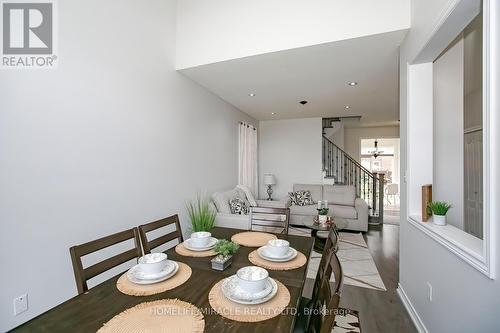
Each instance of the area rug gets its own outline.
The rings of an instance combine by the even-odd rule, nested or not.
[[[387,291],[364,239],[361,233],[354,233],[340,232],[339,249],[337,253],[343,269],[344,275],[344,284],[384,291]],[[311,253],[307,276],[308,278],[315,279],[321,258],[321,254],[314,251]],[[334,280],[332,274],[332,281]]]
[[[384,224],[399,225],[400,223],[400,214],[399,210],[384,210],[383,222]]]
[[[353,310],[347,309],[339,308],[339,313],[335,317],[335,325],[331,333],[361,333],[361,330],[358,312]]]

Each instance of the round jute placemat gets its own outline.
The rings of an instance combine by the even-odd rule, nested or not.
[[[291,270],[296,269],[301,267],[307,263],[307,259],[305,255],[298,251],[297,256],[293,259],[289,261],[285,262],[275,262],[266,260],[260,257],[256,250],[250,253],[248,257],[249,261],[255,265],[266,269],[273,270]]]
[[[183,256],[200,257],[204,257],[215,256],[216,254],[214,250],[213,249],[206,251],[193,251],[188,249],[181,243],[175,247],[176,254],[177,253]]]
[[[278,239],[275,235],[267,233],[261,232],[255,232],[249,231],[247,232],[243,232],[235,234],[231,238],[232,241],[240,245],[250,247],[260,247],[266,245],[269,240]]]
[[[186,282],[190,277],[192,273],[191,268],[187,265],[178,261],[179,268],[175,275],[168,279],[164,281],[152,284],[146,285],[136,284],[132,282],[127,278],[126,273],[119,278],[116,283],[117,289],[121,292],[128,295],[135,296],[146,296],[161,293],[165,291],[170,290],[179,286]]]
[[[221,280],[213,286],[209,293],[209,303],[214,310],[223,317],[240,322],[258,322],[273,318],[281,314],[283,310],[287,307],[290,301],[290,294],[287,288],[280,282],[276,280],[278,287],[277,295],[270,300],[262,304],[254,305],[244,305],[233,302],[226,298],[223,293],[221,287],[223,280]]]
[[[190,303],[175,299],[167,299],[142,303],[130,308],[115,316],[101,327],[98,331],[100,333],[120,333],[143,332],[147,333],[160,332],[184,333],[203,332],[205,325],[204,318],[200,310]]]

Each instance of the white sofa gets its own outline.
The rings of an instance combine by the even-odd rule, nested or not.
[[[233,188],[235,189],[213,193],[211,198],[212,200],[210,204],[212,208],[217,212],[215,225],[217,226],[247,230],[251,230],[250,220],[249,215],[232,214],[230,210],[229,201],[234,198],[237,197],[247,200],[251,206],[268,207],[273,207],[280,208],[290,206],[288,198],[278,201],[255,200],[248,190],[246,192],[240,187]]]
[[[356,191],[354,186],[346,185],[336,185],[294,184],[293,191],[306,190],[310,191],[313,203],[315,204],[304,206],[291,205],[290,210],[290,226],[303,226],[305,221],[310,221],[317,213],[317,202],[320,200],[328,200],[329,216],[344,218],[347,222],[346,230],[362,231],[366,232],[368,228],[368,215],[369,209],[367,204],[362,198],[356,198]]]

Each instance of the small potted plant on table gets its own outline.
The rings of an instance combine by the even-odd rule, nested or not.
[[[217,255],[211,260],[212,268],[213,269],[222,271],[229,267],[232,262],[232,256],[236,253],[239,248],[239,245],[231,241],[224,239],[220,239],[216,244],[214,250]]]
[[[428,204],[428,209],[432,212],[433,218],[433,223],[437,225],[442,226],[446,225],[446,214],[451,207],[452,209],[452,205],[446,202],[442,201],[433,201]]]
[[[322,209],[318,209],[318,222],[321,224],[326,224],[328,220],[328,216],[327,215],[329,211],[329,208],[320,208]]]
[[[323,225],[327,223],[328,219],[328,217],[327,215],[329,211],[328,205],[328,201],[326,200],[321,200],[317,202],[318,219],[318,223]]]

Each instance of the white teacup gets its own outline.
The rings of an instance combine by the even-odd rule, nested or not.
[[[201,232],[195,232],[191,234],[191,242],[192,246],[200,248],[207,247],[211,239],[211,234],[212,233],[203,231]]]
[[[139,258],[138,262],[139,264],[140,270],[147,274],[153,274],[161,272],[165,268],[167,264],[167,254],[163,253],[151,253],[143,256]]]
[[[260,292],[266,288],[266,282],[269,276],[268,271],[260,267],[254,266],[248,266],[241,268],[237,271],[236,275],[238,280],[238,285],[244,290],[248,292]]]
[[[272,239],[274,240],[269,240],[267,244],[267,250],[269,254],[275,257],[283,257],[288,253],[290,244],[288,241],[280,239]]]

